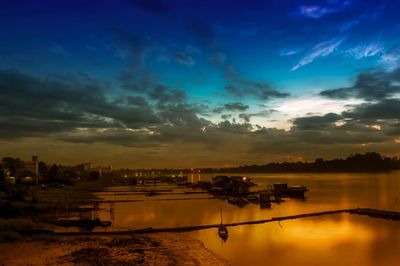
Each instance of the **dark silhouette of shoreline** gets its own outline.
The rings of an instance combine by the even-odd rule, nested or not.
[[[222,168],[199,168],[192,171],[192,169],[135,169],[136,172],[141,172],[145,173],[151,171],[166,175],[181,172],[185,174],[196,173],[200,172],[201,174],[210,173],[332,173],[339,172],[362,173],[387,172],[398,170],[400,170],[400,159],[396,157],[387,157],[375,152],[368,152],[364,154],[353,154],[344,159],[337,159],[325,160],[321,158],[317,158],[314,162],[290,162],[270,163],[263,165],[245,165],[236,167]]]
[[[255,173],[259,172],[261,173],[265,172],[278,173],[287,172],[294,173],[321,172],[319,173],[342,172],[352,172],[356,173],[377,172],[386,172],[400,169],[400,160],[396,157],[391,158],[382,156],[375,152],[369,152],[364,154],[357,154],[351,155],[345,159],[339,159],[325,160],[321,158],[316,159],[314,162],[293,162],[271,163],[264,165],[246,165],[233,168],[228,168],[224,169],[224,172],[235,173],[248,172]]]

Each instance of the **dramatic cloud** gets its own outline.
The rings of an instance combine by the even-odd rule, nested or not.
[[[268,100],[272,98],[284,98],[289,96],[289,93],[278,92],[273,85],[267,82],[256,82],[248,80],[244,78],[239,74],[236,71],[233,67],[227,67],[225,70],[225,78],[233,83],[225,87],[225,92],[229,95],[236,97],[253,97],[263,101]]]
[[[334,152],[337,146],[346,145],[356,151],[371,143],[382,145],[393,141],[400,134],[400,99],[384,99],[376,103],[364,103],[351,108],[341,114],[330,113],[319,116],[306,116],[293,119],[291,130],[282,130],[257,126],[250,123],[252,117],[268,117],[274,110],[264,110],[252,113],[238,113],[242,122],[228,121],[230,114],[222,114],[225,121],[212,122],[198,116],[207,107],[188,103],[184,91],[174,90],[162,85],[154,87],[142,95],[108,95],[109,88],[86,75],[50,77],[42,79],[10,70],[0,72],[0,121],[2,125],[0,135],[3,140],[10,140],[32,138],[45,138],[49,141],[61,141],[75,145],[100,143],[122,147],[148,150],[153,149],[158,152],[171,152],[179,147],[195,147],[209,156],[221,154],[231,148],[230,159],[247,154],[251,154],[247,159],[256,158],[267,149],[270,156],[283,156],[288,153],[302,154],[309,144],[320,151]],[[240,102],[232,102],[220,106],[226,111],[235,112],[247,111],[250,107]],[[394,80],[398,80],[398,71],[385,74]],[[233,151],[230,143],[238,143]],[[30,95],[29,98],[22,95]]]
[[[341,116],[338,115],[333,113],[329,113],[323,116],[315,116],[303,117],[294,119],[293,123],[294,127],[295,127],[302,130],[317,129],[323,129],[327,127],[334,126],[336,122],[340,120]]]
[[[185,102],[186,98],[186,94],[184,91],[180,90],[172,90],[165,86],[161,85],[160,85],[151,89],[148,93],[149,98],[153,100],[157,101],[158,107],[162,108],[163,107],[167,104],[173,103],[173,104],[177,103],[181,103]]]
[[[254,97],[260,100],[268,100],[272,98],[284,98],[289,96],[289,94],[287,93],[283,93],[276,90],[270,85],[265,83],[248,83],[247,85],[243,84],[243,87],[239,87],[234,85],[229,85],[225,87],[225,92],[229,95],[230,95],[241,98],[242,97]]]
[[[296,65],[292,67],[292,71],[294,71],[306,65],[311,63],[316,59],[321,57],[325,57],[333,53],[340,45],[343,41],[345,39],[341,38],[335,38],[333,39],[319,43],[313,47],[309,53],[299,61]]]
[[[267,117],[271,116],[272,113],[277,112],[276,110],[263,110],[258,112],[252,113],[243,113],[239,114],[239,118],[243,119],[246,123],[250,122],[251,117]]]
[[[357,98],[361,98],[367,100],[381,100],[392,96],[397,93],[400,93],[399,77],[398,73],[399,73],[398,69],[388,73],[386,72],[368,72],[359,74],[353,86],[345,88],[341,88],[322,91],[319,95],[331,98],[338,99]]]
[[[234,102],[236,103],[229,103],[224,105],[224,108],[229,111],[244,111],[248,109],[250,107],[247,105],[245,105],[239,102]]]
[[[21,130],[14,131],[29,135],[41,126],[43,131],[60,131],[81,128],[107,128],[116,126],[121,127],[140,128],[149,124],[159,123],[159,120],[143,98],[127,98],[127,103],[106,98],[107,87],[94,81],[81,76],[58,76],[40,79],[11,70],[0,72],[0,109],[2,123],[12,123],[16,126],[21,125]],[[27,130],[30,125],[35,127],[35,130]],[[2,133],[9,129],[2,127]]]
[[[344,116],[350,118],[360,120],[366,120],[373,121],[385,119],[400,119],[400,99],[385,99],[381,101],[376,103],[368,103],[362,104],[349,111],[343,113]]]

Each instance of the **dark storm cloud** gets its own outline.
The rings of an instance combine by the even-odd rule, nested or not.
[[[24,135],[28,136],[67,131],[79,128],[99,128],[122,127],[139,128],[151,124],[160,123],[159,119],[143,100],[136,99],[136,104],[122,104],[117,101],[109,100],[106,95],[108,88],[102,84],[77,76],[54,76],[42,79],[20,73],[13,70],[0,71],[0,119],[5,127],[1,127],[2,135],[7,135],[9,130],[13,130],[15,137]]]
[[[272,98],[284,98],[289,96],[289,94],[280,92],[274,89],[271,84],[265,83],[258,83],[246,82],[241,85],[229,85],[225,87],[225,92],[229,95],[236,97],[252,97],[256,98],[260,100],[268,100]]]
[[[184,91],[174,89],[161,85],[151,87],[139,95],[122,94],[109,96],[110,88],[94,79],[89,75],[52,76],[42,79],[11,70],[0,72],[0,121],[1,125],[0,136],[4,139],[13,139],[27,137],[48,137],[74,143],[105,143],[129,147],[156,147],[178,143],[202,145],[209,150],[224,149],[231,143],[240,143],[243,152],[263,153],[266,149],[273,154],[285,151],[295,151],[306,144],[315,145],[329,145],[338,144],[359,145],[367,143],[383,143],[392,141],[399,132],[400,99],[386,99],[378,102],[358,105],[341,114],[330,113],[320,116],[299,117],[293,120],[293,127],[288,131],[255,126],[250,123],[250,118],[254,116],[267,117],[274,110],[268,110],[252,113],[240,113],[241,123],[234,121],[225,121],[214,123],[199,116],[210,107],[189,103]],[[219,106],[225,111],[235,112],[248,110],[249,106],[238,101]],[[230,114],[224,114],[224,119],[228,119]],[[382,126],[378,131],[376,125]]]
[[[229,85],[225,87],[225,92],[229,95],[236,97],[253,97],[263,101],[268,100],[272,98],[284,98],[290,95],[287,93],[281,92],[276,89],[275,86],[268,82],[256,81],[252,81],[245,78],[237,72],[233,66],[220,66],[223,68],[225,77],[230,83]]]
[[[225,111],[229,111],[233,112],[240,111],[245,111],[250,108],[249,107],[249,106],[239,102],[234,102],[232,103],[228,103],[221,106],[219,106],[213,109],[213,112],[216,113],[221,113]]]
[[[149,104],[145,98],[141,96],[128,96],[124,99],[126,99],[128,105],[131,105],[143,108],[148,108],[149,106]]]
[[[238,134],[245,134],[249,133],[252,129],[253,128],[251,124],[249,123],[239,123],[231,122],[226,120],[218,123],[213,129],[221,133],[223,132],[226,133],[226,132]]]
[[[380,100],[388,98],[392,96],[396,93],[400,93],[400,86],[398,85],[399,77],[399,68],[393,71],[388,73],[384,72],[368,72],[359,74],[354,84],[350,87],[327,90],[321,92],[320,95],[326,97],[336,99],[345,99],[354,97],[357,98],[361,98],[369,101],[374,100]]]
[[[170,104],[163,106],[162,110],[156,113],[161,122],[156,124],[149,125],[145,128],[138,129],[118,128],[111,128],[99,131],[95,129],[89,129],[77,134],[73,132],[62,134],[56,138],[67,142],[80,143],[105,143],[128,147],[158,147],[161,145],[168,145],[174,142],[197,143],[202,143],[206,145],[217,142],[216,138],[205,133],[203,129],[211,125],[211,123],[203,118],[199,118],[197,114],[198,110],[187,104],[184,103],[180,104]]]
[[[11,140],[26,137],[41,137],[46,136],[53,133],[57,133],[66,131],[73,130],[77,127],[96,127],[100,126],[104,127],[108,126],[109,128],[113,124],[105,125],[104,121],[84,121],[86,122],[78,121],[72,121],[66,122],[58,120],[38,119],[32,118],[14,117],[10,118],[1,116],[0,121],[1,126],[0,129],[0,138],[5,139],[9,139]]]
[[[294,119],[293,124],[296,128],[303,130],[318,129],[322,129],[333,126],[335,123],[341,119],[341,116],[334,113],[329,113],[323,116],[317,116],[301,117]]]
[[[244,113],[240,113],[242,114],[239,114],[239,118],[243,119],[246,123],[249,123],[250,122],[251,114]]]
[[[360,120],[369,120],[394,119],[400,119],[400,99],[386,99],[376,103],[369,103],[361,104],[357,106],[353,109],[345,112],[343,114],[345,117]]]
[[[239,102],[235,102],[233,103],[229,103],[224,105],[224,108],[229,111],[244,111],[248,109],[250,107],[247,105],[245,105]]]
[[[99,132],[94,129],[89,129],[85,131],[79,135],[75,134],[58,134],[57,139],[68,142],[73,143],[82,143],[87,144],[100,143],[104,143],[113,144],[126,147],[155,147],[161,145],[153,137],[153,135],[146,131],[134,131],[121,128],[112,128]]]
[[[226,120],[230,119],[232,116],[231,114],[222,114],[221,117],[221,119]]]
[[[128,95],[124,97],[111,97],[106,95],[108,88],[100,84],[84,79],[80,76],[52,77],[41,79],[10,70],[0,72],[0,122],[2,126],[0,130],[0,136],[4,139],[13,139],[27,137],[48,137],[75,143],[89,143],[102,142],[131,147],[150,146],[177,141],[199,142],[204,141],[208,144],[214,137],[205,137],[204,128],[210,126],[211,122],[199,117],[198,113],[202,112],[202,105],[188,104],[186,100],[186,96],[183,91],[170,89],[165,86],[158,86],[151,89],[145,97]],[[156,105],[153,105],[148,101],[152,101]]]
[[[383,127],[385,131],[388,136],[400,136],[400,121],[397,121],[395,122],[383,125]]]
[[[276,110],[264,110],[259,112],[253,113],[243,113],[239,114],[239,118],[243,119],[246,122],[250,122],[250,118],[253,117],[266,117],[270,116],[273,112],[276,112]]]
[[[150,90],[148,93],[149,98],[153,100],[157,101],[158,107],[162,108],[163,107],[168,104],[177,104],[182,103],[186,101],[186,93],[182,90],[174,90],[162,85],[158,85]]]
[[[176,126],[188,126],[193,129],[200,129],[206,126],[210,125],[210,122],[202,118],[197,115],[198,111],[196,108],[186,103],[182,103],[178,104],[173,104],[165,106],[159,113],[160,116],[166,124]]]
[[[392,141],[392,139],[386,136],[382,131],[372,127],[368,127],[364,124],[353,121],[349,121],[344,124],[339,126],[332,125],[328,125],[323,128],[316,128],[302,129],[293,127],[290,132],[291,137],[299,142],[307,143],[328,145],[341,144],[359,144],[378,143],[388,141]]]
[[[400,99],[394,98],[395,94],[400,93],[400,87],[398,83],[400,79],[399,68],[389,72],[375,71],[362,73],[358,75],[354,83],[351,87],[328,90],[321,92],[321,96],[338,99],[344,99],[354,97],[369,101],[349,108],[341,114],[341,118],[336,115],[331,117],[331,121],[325,124],[326,117],[302,118],[294,120],[294,127],[292,130],[300,134],[302,138],[311,140],[312,137],[307,138],[308,133],[305,129],[320,129],[316,132],[313,132],[316,141],[325,141],[325,143],[367,143],[392,142],[395,135],[398,134],[398,126],[400,119]],[[336,119],[341,122],[341,126],[335,126],[331,123]],[[313,128],[315,123],[304,125],[304,122],[316,122],[319,127]],[[321,125],[317,121],[322,119]]]

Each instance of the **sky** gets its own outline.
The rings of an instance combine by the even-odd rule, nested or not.
[[[170,0],[28,1],[2,1],[0,8],[0,157],[11,156],[28,160],[31,155],[38,155],[41,160],[51,163],[74,164],[83,162],[129,168],[220,167],[286,161],[312,161],[318,158],[334,158],[372,151],[389,156],[400,156],[400,22],[398,18],[400,3],[394,0],[369,1],[365,0],[212,1]]]

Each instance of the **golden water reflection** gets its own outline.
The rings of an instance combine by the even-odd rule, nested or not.
[[[257,225],[229,227],[229,237],[226,243],[219,238],[216,229],[185,233],[202,241],[206,247],[228,259],[232,265],[350,265],[400,265],[400,223],[346,214],[338,214],[322,217],[301,219]],[[225,201],[214,199],[209,200],[153,201],[167,196],[148,197],[136,195],[123,195],[119,196],[99,195],[106,199],[142,199],[142,202],[114,203],[114,229],[157,227],[169,227],[220,223],[219,207],[223,207],[223,218],[225,223],[264,219],[273,217],[327,210],[361,207],[368,207],[391,210],[400,210],[400,176],[398,172],[387,174],[345,174],[253,175],[253,180],[260,184],[257,189],[261,189],[269,183],[286,182],[306,185],[310,190],[305,200],[289,199],[281,204],[273,204],[271,209],[261,209],[258,205],[250,204],[242,208],[229,204]],[[105,211],[99,214],[101,219],[109,220],[109,213]],[[107,209],[110,204],[102,204],[102,208]],[[169,196],[179,198],[179,195]]]
[[[282,228],[276,224],[270,224],[251,226],[245,226],[238,228],[230,228],[230,238],[227,243],[222,243],[212,230],[201,232],[194,232],[190,234],[203,241],[206,246],[227,258],[234,265],[329,265],[399,265],[399,258],[398,249],[400,244],[398,224],[394,222],[380,221],[376,223],[367,218],[356,218],[345,215],[337,217],[318,219],[308,219],[282,222]]]

